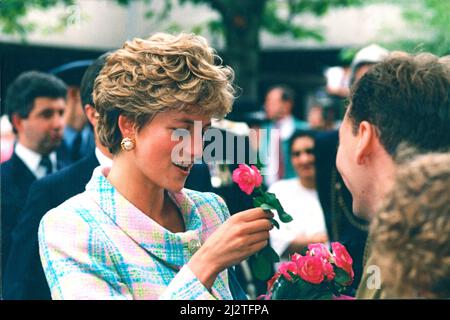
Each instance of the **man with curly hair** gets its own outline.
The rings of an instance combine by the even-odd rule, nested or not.
[[[431,54],[410,55],[405,53],[396,52],[391,54],[388,58],[372,67],[352,88],[349,105],[339,132],[340,143],[337,155],[336,164],[345,184],[353,196],[353,212],[359,216],[371,221],[381,207],[386,196],[391,192],[398,166],[394,159],[398,146],[403,143],[415,148],[418,152],[445,151],[450,149],[450,102],[449,98],[450,78],[450,57],[439,58]],[[383,297],[382,286],[372,285],[366,270],[356,296],[363,298]],[[366,267],[372,265],[370,257],[365,263]]]
[[[450,298],[450,193],[450,153],[433,153],[418,156],[413,160],[399,167],[395,184],[383,208],[377,215],[371,227],[372,250],[373,262],[387,272],[383,273],[383,284],[387,298]]]

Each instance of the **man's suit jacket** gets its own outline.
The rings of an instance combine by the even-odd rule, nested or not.
[[[2,270],[4,270],[11,243],[11,233],[16,224],[20,212],[23,208],[27,197],[30,186],[36,179],[36,176],[32,173],[21,159],[20,159],[14,151],[11,158],[7,161],[1,164],[1,235],[2,241],[1,250]],[[70,164],[67,153],[67,149],[63,143],[57,150],[57,169],[60,169]]]
[[[9,160],[5,162],[1,165],[1,222],[2,244],[1,249],[2,259],[2,270],[4,270],[6,260],[10,247],[10,235],[17,221],[17,217],[23,207],[27,196],[30,185],[37,179],[21,159],[14,152]]]
[[[5,299],[51,299],[50,292],[41,265],[38,248],[37,233],[40,220],[45,213],[71,197],[84,191],[85,187],[91,176],[94,168],[100,164],[93,152],[71,166],[37,181],[31,185],[25,207],[20,213],[16,227],[12,230],[10,253],[4,271],[3,284],[3,295]],[[21,203],[25,204],[25,198]]]

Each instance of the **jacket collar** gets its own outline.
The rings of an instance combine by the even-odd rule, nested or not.
[[[178,207],[183,217],[186,228],[186,231],[181,233],[173,233],[160,225],[137,208],[118,192],[105,176],[104,173],[110,168],[102,167],[97,167],[94,171],[93,175],[86,187],[86,190],[90,196],[99,206],[103,212],[107,216],[132,239],[148,252],[163,261],[172,268],[179,269],[188,262],[193,253],[195,253],[192,243],[199,244],[203,243],[207,235],[204,234],[204,224],[197,206],[190,198],[186,192],[182,191],[174,194],[168,193]]]

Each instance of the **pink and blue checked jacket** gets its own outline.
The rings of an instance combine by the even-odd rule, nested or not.
[[[189,269],[186,264],[198,248],[230,215],[222,199],[211,193],[202,193],[184,189],[179,193],[170,195],[181,211],[187,231],[180,233],[172,233],[147,216],[125,199],[109,182],[102,173],[102,168],[98,167],[86,187],[86,191],[68,200],[45,215],[41,222],[39,230],[39,243],[41,259],[53,299],[232,299],[228,283],[228,275],[226,270],[220,273],[209,292]]]

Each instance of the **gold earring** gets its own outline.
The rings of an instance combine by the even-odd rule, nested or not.
[[[128,137],[124,137],[121,142],[121,146],[122,150],[126,151],[130,151],[134,149],[135,147],[135,143],[134,139]]]

